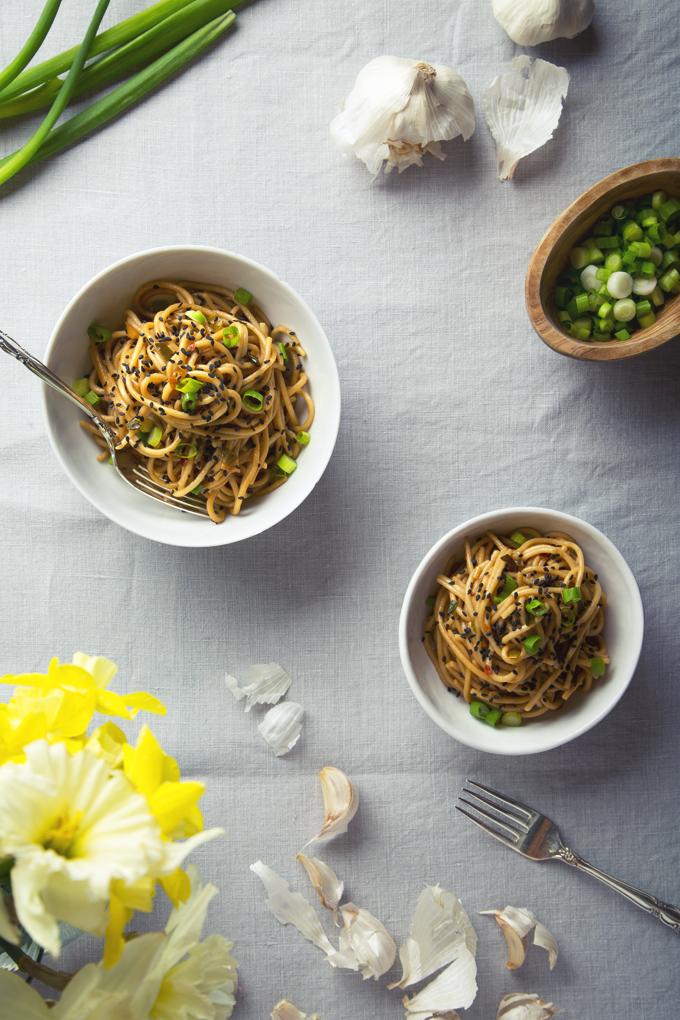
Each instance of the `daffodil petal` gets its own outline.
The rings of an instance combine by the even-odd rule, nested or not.
[[[80,652],[74,653],[72,661],[74,665],[78,666],[87,671],[92,677],[97,687],[102,689],[106,688],[108,684],[118,670],[117,665],[109,660],[102,656],[90,656]]]
[[[156,880],[146,875],[131,886],[127,886],[119,881],[114,881],[111,886],[111,894],[116,897],[124,906],[134,910],[150,913],[153,909],[153,901],[156,890]]]
[[[13,1020],[50,1020],[51,1012],[39,994],[17,974],[0,968],[0,999],[2,1003],[4,1015]]]
[[[180,867],[171,875],[160,879],[159,882],[171,901],[174,907],[178,908],[181,902],[185,902],[189,898],[191,891],[190,881],[188,876]]]
[[[105,715],[119,717],[129,721],[132,717],[127,709],[125,701],[121,696],[111,691],[101,690],[97,690],[96,695],[96,710]]]
[[[156,790],[162,781],[164,760],[165,755],[156,739],[145,724],[140,731],[134,751],[130,766],[125,762],[125,770],[131,780],[143,796],[148,796]]]
[[[143,710],[158,715],[163,716],[167,714],[167,710],[164,704],[160,700],[145,692],[133,692],[133,693],[121,696],[128,707],[137,711]]]
[[[20,941],[20,935],[19,931],[11,921],[4,902],[4,897],[0,891],[0,937],[11,944],[19,945]]]
[[[162,783],[152,794],[148,795],[149,806],[152,813],[157,819],[164,834],[169,834],[182,822],[188,809],[194,806],[205,791],[204,784],[197,782],[174,782],[172,783]]]
[[[125,926],[131,918],[132,914],[131,908],[126,907],[116,895],[112,893],[109,904],[109,920],[107,926],[103,957],[103,965],[105,969],[111,969],[120,959],[125,943],[122,934]]]

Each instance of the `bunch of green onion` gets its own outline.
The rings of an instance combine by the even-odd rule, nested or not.
[[[235,14],[228,8],[239,5],[225,0],[161,0],[145,10],[98,34],[98,29],[110,0],[99,0],[81,44],[29,69],[25,69],[42,44],[56,16],[61,0],[48,0],[38,21],[21,52],[0,75],[0,118],[23,115],[46,106],[51,107],[39,128],[22,148],[0,160],[0,184],[4,183],[20,170],[68,146],[123,111],[197,55],[235,22]],[[143,68],[82,112],[54,127],[70,101],[85,92],[101,87],[139,67]]]
[[[680,293],[680,199],[668,197],[665,191],[660,190],[637,199],[620,202],[595,224],[592,235],[573,248],[570,255],[571,264],[558,278],[554,294],[560,326],[569,335],[580,341],[626,341],[637,329],[651,326],[656,320],[656,314],[668,296]]]

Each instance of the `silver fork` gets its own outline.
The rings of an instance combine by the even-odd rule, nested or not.
[[[466,782],[491,796],[494,800],[468,789],[462,791],[480,803],[475,803],[460,797],[461,802],[474,809],[484,820],[478,818],[457,804],[455,808],[465,815],[481,828],[520,854],[533,860],[557,859],[577,868],[598,879],[650,914],[680,934],[680,910],[635,887],[614,878],[592,865],[563,844],[558,829],[551,820],[526,805],[481,784],[469,781]]]
[[[135,457],[130,448],[116,449],[117,437],[113,429],[101,419],[97,411],[45,365],[18,345],[12,338],[0,331],[0,350],[11,355],[42,381],[73,402],[92,422],[97,428],[106,442],[116,471],[126,482],[139,491],[152,498],[163,502],[181,511],[209,518],[205,500],[191,495],[177,498],[155,482],[148,473],[146,466]]]

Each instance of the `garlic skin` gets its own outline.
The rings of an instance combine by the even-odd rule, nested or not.
[[[368,911],[349,902],[339,909],[346,929],[341,932],[339,941],[340,951],[353,953],[357,960],[364,979],[372,977],[376,980],[392,966],[397,952],[396,944],[387,929]]]
[[[466,949],[475,957],[477,937],[466,911],[456,896],[437,886],[426,886],[419,898],[414,915],[410,936],[399,951],[403,972],[401,980],[388,985],[389,990],[396,987],[405,988],[416,983],[457,959]]]
[[[245,711],[247,714],[255,704],[274,704],[285,694],[292,682],[290,677],[276,662],[266,664],[256,664],[248,667],[244,672],[245,687],[239,687],[237,679],[229,674],[225,678],[225,683],[237,701],[247,696]]]
[[[307,1015],[298,1010],[290,1000],[283,999],[277,1004],[270,1015],[273,1020],[321,1020],[317,1014]]]
[[[591,23],[595,9],[594,0],[492,0],[494,17],[512,40],[519,45],[532,46],[561,37],[571,39],[586,29]]]
[[[258,726],[258,730],[266,741],[273,749],[276,756],[281,756],[289,752],[297,742],[301,733],[304,708],[296,702],[284,702],[273,706],[266,714]]]
[[[523,964],[528,946],[528,937],[532,929],[534,930],[534,944],[548,951],[550,971],[554,968],[558,957],[558,947],[556,939],[548,929],[526,908],[519,908],[508,905],[503,911],[495,910],[479,911],[480,914],[494,916],[503,931],[508,945],[509,957],[506,965],[506,969],[517,969]]]
[[[410,1000],[406,995],[402,1000],[405,1007],[407,1020],[426,1020],[430,1017],[443,1015],[459,1008],[467,1009],[473,1002],[477,992],[476,974],[477,970],[475,958],[469,950],[464,948],[459,957]]]
[[[566,98],[570,77],[565,69],[539,59],[533,61],[527,54],[513,58],[510,72],[497,76],[485,89],[482,98],[485,119],[497,144],[497,167],[500,180],[512,179],[518,161],[543,145],[551,138],[559,122],[562,110],[562,101]]]
[[[306,871],[323,907],[328,910],[333,912],[335,922],[338,926],[337,915],[337,907],[344,890],[344,883],[337,876],[330,867],[316,857],[310,858],[299,852],[296,856]]]
[[[523,993],[511,993],[503,997],[499,1005],[496,1020],[548,1020],[557,1013],[564,1012],[561,1008],[556,1007],[551,1003],[546,1003],[534,993],[529,994]]]
[[[465,141],[475,132],[474,102],[462,77],[450,68],[411,59],[392,56],[382,56],[370,61],[359,73],[352,91],[342,105],[342,111],[330,124],[331,139],[342,152],[354,152],[374,176],[378,174],[386,160],[385,173],[389,173],[395,165],[400,173],[410,165],[422,166],[423,154],[428,151],[442,161],[446,157],[438,143],[462,135]]]
[[[314,842],[324,842],[346,831],[359,806],[359,795],[356,786],[341,770],[333,767],[324,767],[319,774],[324,804],[324,825],[318,834],[309,841],[307,845]]]

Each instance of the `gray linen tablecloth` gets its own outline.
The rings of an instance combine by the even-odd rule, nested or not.
[[[261,858],[300,890],[312,893],[294,855],[320,825],[322,810],[317,771],[328,763],[344,769],[358,784],[362,804],[349,832],[320,853],[345,881],[350,898],[377,915],[401,943],[424,882],[440,883],[460,896],[479,931],[479,995],[465,1017],[492,1020],[502,993],[534,990],[576,1018],[676,1020],[680,990],[679,937],[598,883],[558,864],[533,865],[491,840],[455,812],[454,801],[466,776],[514,793],[559,821],[566,840],[601,868],[679,904],[677,589],[679,350],[674,342],[630,363],[580,364],[557,356],[533,335],[523,306],[526,262],[545,229],[570,201],[603,176],[634,161],[677,154],[678,18],[675,4],[598,0],[593,26],[578,38],[537,46],[536,55],[567,67],[572,82],[555,139],[520,163],[514,181],[500,185],[495,173],[495,146],[481,114],[481,90],[520,51],[493,20],[490,0],[343,3],[260,0],[240,13],[236,31],[140,106],[76,147],[16,177],[0,194],[2,328],[40,357],[63,306],[93,274],[132,251],[188,241],[233,249],[271,268],[308,300],[330,337],[342,380],[343,414],[336,451],[319,486],[295,513],[272,530],[234,547],[187,551],[141,540],[103,518],[70,486],[47,444],[37,382],[8,357],[2,360],[0,495],[3,527],[1,671],[45,670],[52,654],[68,661],[75,649],[106,654],[120,665],[118,690],[148,689],[167,703],[168,716],[151,722],[165,749],[179,760],[184,776],[205,781],[204,818],[229,832],[194,855],[204,876],[221,888],[205,927],[234,940],[243,992],[235,1017],[262,1020],[282,996],[327,1020],[400,1017],[400,994],[347,971],[332,971],[318,950],[267,912],[263,887],[247,866]],[[487,755],[454,743],[420,710],[403,677],[397,649],[397,618],[407,582],[424,553],[447,529],[480,512],[513,504],[553,507],[582,517],[609,536],[630,563],[642,591],[647,627],[640,666],[622,703],[595,730],[556,751],[515,760]],[[329,140],[328,125],[364,63],[385,52],[447,64],[461,71],[477,103],[477,133],[444,145],[447,161],[372,180],[360,161],[340,154]],[[295,680],[289,696],[307,709],[302,739],[289,756],[276,759],[224,685],[223,674],[275,659]],[[522,971],[505,971],[505,941],[494,921],[472,912],[508,904],[529,906],[560,940],[561,956],[552,974],[543,951],[532,948]],[[4,66],[27,37],[41,3],[4,4],[0,57]],[[44,50],[53,54],[81,38],[92,4],[66,0]],[[102,943],[88,935],[64,951],[59,966],[68,970],[97,957]],[[26,138],[34,120],[2,126],[4,153]],[[135,12],[139,0],[113,0],[106,25]],[[169,907],[160,895],[154,920],[137,914],[140,931],[161,927]]]

